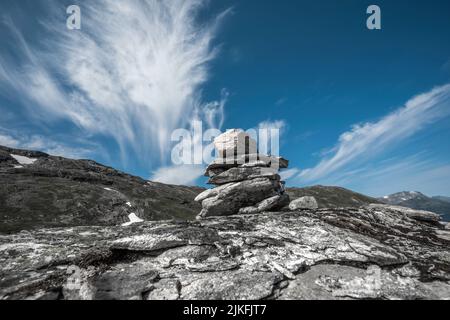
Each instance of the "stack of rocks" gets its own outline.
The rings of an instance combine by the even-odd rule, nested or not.
[[[200,194],[194,201],[202,202],[202,210],[198,218],[213,216],[225,216],[239,214],[254,214],[279,209],[289,204],[289,197],[285,192],[284,184],[278,174],[279,169],[288,168],[288,161],[283,158],[259,154],[256,145],[256,141],[247,134],[239,130],[230,130],[215,139],[214,143],[219,155],[208,167],[204,175],[209,177],[208,183],[217,186]]]

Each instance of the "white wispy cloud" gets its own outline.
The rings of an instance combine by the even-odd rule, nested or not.
[[[286,97],[281,97],[283,98],[279,98],[275,103],[275,106],[278,107],[279,107],[285,104],[288,100]]]
[[[181,165],[179,166],[174,166],[164,167],[160,168],[153,173],[151,180],[157,182],[176,185],[194,185],[197,180],[204,172],[204,167],[195,165]]]
[[[9,135],[0,133],[0,145],[3,146],[14,148],[18,146],[20,143],[17,139]]]
[[[288,180],[292,178],[300,173],[300,169],[296,168],[291,168],[293,169],[289,169],[281,171],[280,174],[281,179],[284,181]]]
[[[383,196],[401,191],[420,191],[429,195],[445,195],[449,193],[450,169],[450,163],[434,158],[432,154],[427,152],[422,152],[409,156],[392,158],[381,162],[372,164],[362,167],[357,170],[343,173],[339,176],[333,177],[338,180],[328,181],[333,185],[343,185],[369,195],[378,197]]]
[[[219,24],[228,11],[221,13],[210,21],[198,22],[198,15],[206,1],[200,0],[97,0],[82,3],[82,31],[70,31],[65,28],[65,21],[55,17],[41,22],[46,28],[49,39],[41,41],[42,47],[36,47],[28,41],[11,19],[4,19],[3,24],[9,29],[17,44],[17,55],[22,61],[20,66],[5,58],[0,58],[0,83],[25,104],[34,116],[40,116],[40,121],[51,121],[61,119],[69,120],[90,134],[100,134],[113,137],[120,147],[123,159],[131,154],[143,162],[151,163],[151,159],[161,163],[168,162],[171,132],[178,127],[187,127],[192,119],[202,117],[208,124],[223,123],[223,111],[226,92],[218,102],[202,102],[200,88],[209,78],[208,63],[218,54],[212,43]],[[55,1],[54,7],[62,10],[56,12],[66,12]]]
[[[320,182],[327,180],[332,180],[346,172],[351,172],[350,167],[355,170],[354,166],[358,165],[361,167],[370,160],[391,149],[406,139],[414,135],[431,124],[450,115],[450,85],[446,85],[436,88],[426,93],[416,96],[411,99],[402,107],[376,122],[367,123],[354,125],[351,131],[346,132],[341,135],[337,144],[315,167],[303,170],[297,175],[296,179],[305,183]]]
[[[40,135],[34,135],[11,133],[0,128],[0,145],[12,148],[41,151],[54,156],[60,156],[68,158],[79,159],[86,158],[93,154],[95,149],[97,151],[102,148],[100,146],[91,144],[85,141],[83,143],[84,147],[71,146],[64,142],[56,141]]]

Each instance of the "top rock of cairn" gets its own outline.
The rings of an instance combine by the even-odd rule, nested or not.
[[[285,191],[284,185],[278,173],[279,169],[288,168],[288,161],[280,157],[264,155],[258,153],[256,141],[243,131],[234,129],[228,131],[215,139],[214,143],[219,155],[207,168],[205,175],[210,178],[208,183],[217,186],[213,189],[207,190],[198,196],[195,200],[202,203],[203,209],[197,218],[213,216],[225,216],[239,214],[252,214],[279,209],[289,204],[289,198]]]

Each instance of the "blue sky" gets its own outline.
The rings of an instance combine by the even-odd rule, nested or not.
[[[201,119],[209,127],[250,129],[262,123],[282,128],[281,154],[291,161],[290,170],[284,174],[290,187],[318,184],[337,185],[375,196],[406,190],[416,190],[431,195],[450,195],[450,40],[450,3],[446,1],[288,1],[177,0],[159,1],[93,1],[3,0],[0,5],[0,144],[42,150],[58,155],[91,159],[143,177],[173,183],[204,184],[201,167],[175,167],[171,162],[170,133],[177,128],[189,128],[190,120]],[[78,4],[82,11],[82,30],[67,30],[65,8],[71,4]],[[382,11],[382,30],[368,30],[366,8],[376,3]]]

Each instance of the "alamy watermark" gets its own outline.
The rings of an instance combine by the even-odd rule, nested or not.
[[[381,25],[381,8],[377,5],[370,5],[367,9],[367,14],[371,14],[370,15],[367,20],[366,24],[368,29],[371,30],[381,30],[382,26]]]
[[[221,161],[224,163],[233,163],[237,162],[240,164],[261,160],[261,157],[271,157],[273,164],[280,155],[280,129],[276,128],[268,128],[250,129],[245,131],[241,131],[242,134],[236,134],[237,138],[244,140],[235,142],[236,148],[233,154],[220,154],[218,150],[225,150],[230,147],[224,142],[215,140],[224,133],[218,129],[210,129],[203,131],[203,121],[193,121],[191,130],[181,128],[174,130],[171,136],[171,142],[175,144],[171,153],[171,160],[174,165],[196,165],[209,164],[215,161]]]
[[[66,10],[67,15],[69,15],[66,21],[66,25],[69,30],[81,30],[81,10],[80,6],[76,5],[69,5]],[[381,25],[381,8],[377,5],[371,5],[367,7],[366,13],[370,15],[367,19],[366,25],[369,30],[381,30],[382,26]]]
[[[71,5],[66,9],[66,13],[69,15],[66,21],[66,25],[69,30],[80,30],[81,28],[81,10],[79,6],[77,5]]]

